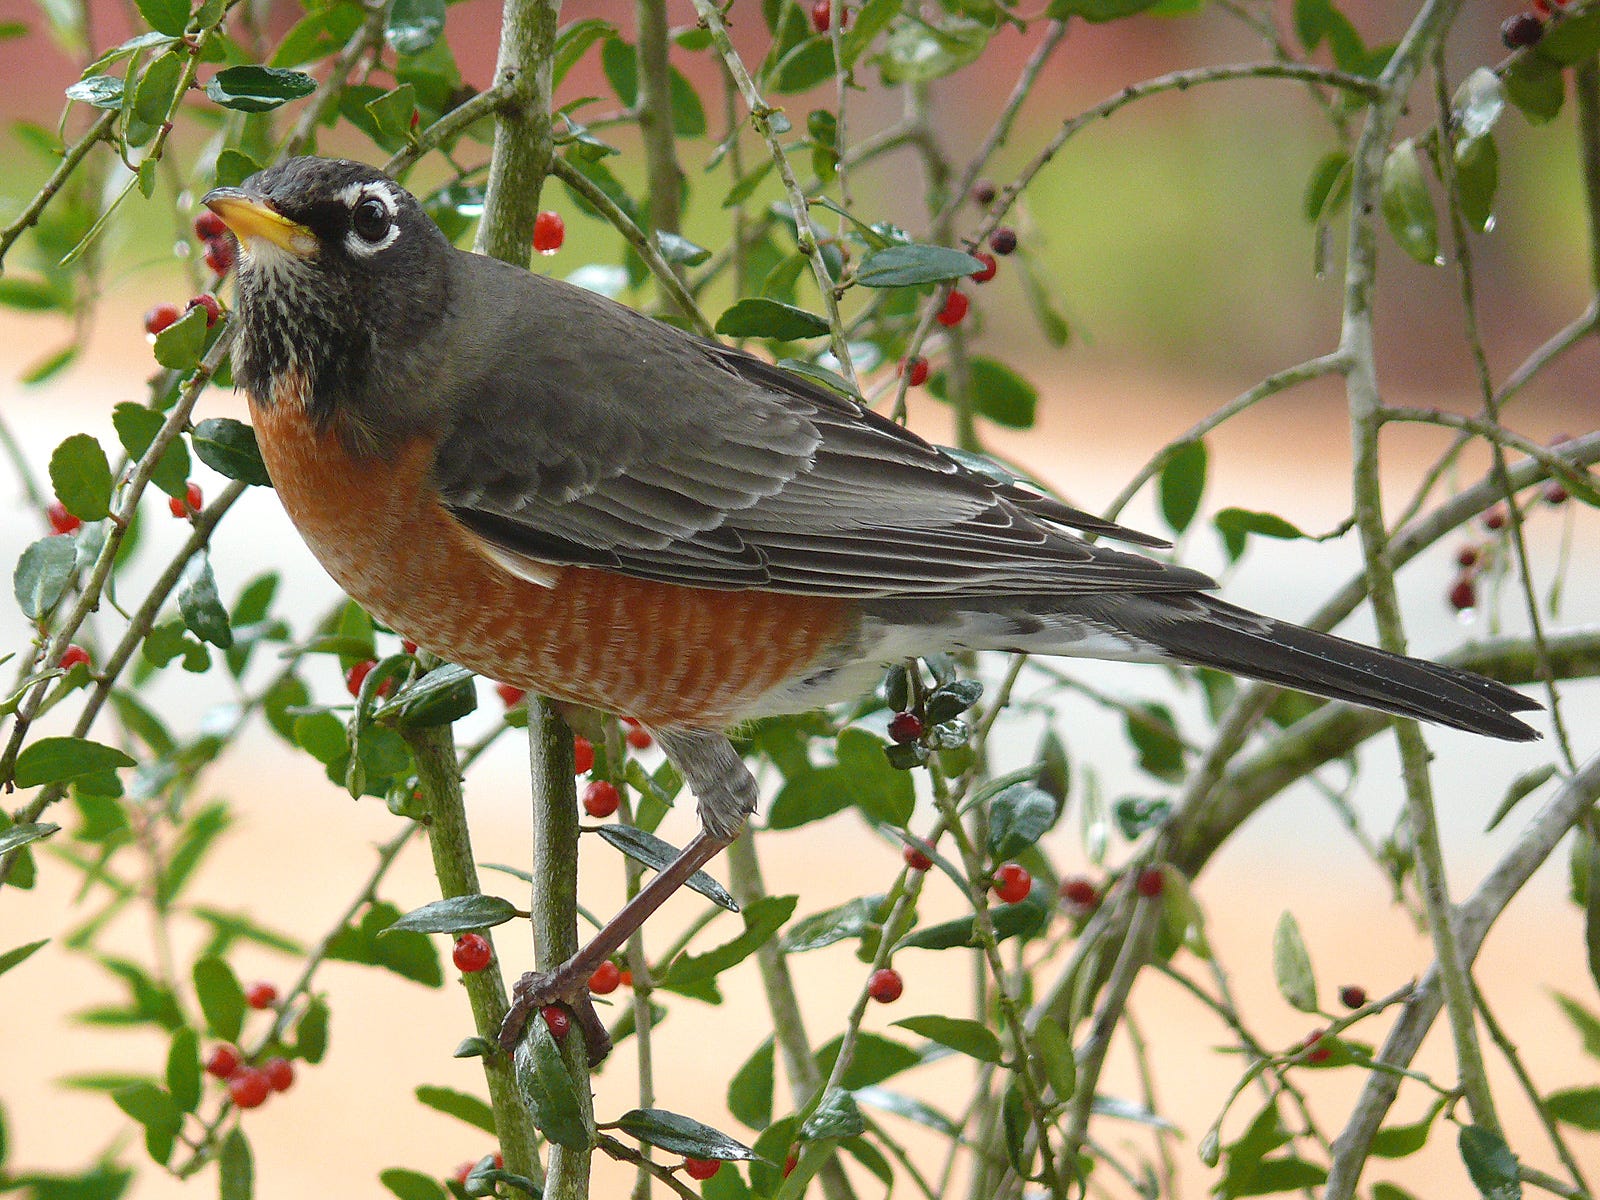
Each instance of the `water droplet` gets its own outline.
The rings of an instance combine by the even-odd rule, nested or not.
[[[1491,213],[1486,219],[1483,225],[1483,232],[1486,234],[1493,233],[1497,225],[1497,218]]]

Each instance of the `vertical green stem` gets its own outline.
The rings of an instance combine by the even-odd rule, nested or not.
[[[680,233],[684,176],[677,159],[671,106],[668,25],[665,0],[636,0],[638,34],[637,57],[639,85],[637,104],[646,165],[649,222],[652,232]],[[661,288],[661,303],[676,307],[676,300]]]
[[[499,109],[483,214],[474,247],[477,251],[524,267],[530,262],[532,233],[542,185],[553,155],[551,108],[553,51],[559,16],[559,0],[505,0],[495,82],[507,93]]]

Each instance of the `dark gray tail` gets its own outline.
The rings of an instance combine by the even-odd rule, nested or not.
[[[1506,740],[1527,741],[1541,736],[1512,713],[1539,709],[1543,706],[1500,683],[1469,672],[1384,651],[1257,614],[1201,593],[1114,598],[1111,605],[1122,609],[1115,622],[1132,635],[1163,647],[1174,657],[1193,665],[1207,666],[1324,697]]]

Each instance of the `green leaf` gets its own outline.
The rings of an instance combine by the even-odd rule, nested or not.
[[[841,41],[841,57],[843,67],[848,70],[853,67],[880,33],[889,27],[902,10],[904,0],[869,0],[855,11],[855,21],[852,27],[843,31]]]
[[[1035,387],[1002,363],[984,356],[972,356],[968,361],[970,398],[975,412],[1007,428],[1028,429],[1035,424],[1038,394]],[[939,371],[928,381],[929,392],[941,400],[948,399],[950,381],[947,372]]]
[[[489,1103],[476,1096],[442,1086],[420,1085],[415,1090],[416,1099],[425,1106],[458,1119],[492,1136],[496,1135],[496,1130],[493,1110]]]
[[[921,1055],[912,1048],[878,1034],[863,1031],[857,1037],[854,1055],[839,1085],[851,1091],[877,1084],[922,1062]],[[842,1035],[831,1040],[816,1051],[815,1059],[821,1078],[830,1078],[842,1044]]]
[[[254,486],[271,487],[271,482],[260,454],[254,429],[246,423],[230,418],[212,418],[200,422],[193,431],[192,440],[195,452],[202,462],[223,476]]]
[[[1372,1139],[1371,1152],[1375,1157],[1388,1158],[1402,1158],[1417,1152],[1426,1144],[1433,1120],[1443,1107],[1442,1102],[1434,1105],[1423,1119],[1410,1125],[1388,1127],[1378,1130]]]
[[[138,135],[131,132],[129,136],[139,138],[132,144],[142,145],[154,136],[155,131],[166,119],[173,105],[183,67],[179,54],[169,52],[157,58],[145,69],[138,82],[130,112],[129,130],[140,129]]]
[[[1283,540],[1306,538],[1306,534],[1293,524],[1275,514],[1230,507],[1220,511],[1212,518],[1231,560],[1237,560],[1244,552],[1248,535],[1253,534],[1264,537]]]
[[[179,320],[156,335],[154,346],[154,354],[159,364],[172,370],[188,371],[198,363],[204,351],[207,334],[207,312],[203,307],[197,306],[188,310]]]
[[[290,101],[310,95],[316,90],[316,79],[304,73],[284,68],[242,65],[225,68],[214,75],[205,90],[208,97],[222,107],[246,113],[268,112]]]
[[[741,913],[745,928],[743,932],[726,943],[700,955],[683,955],[674,960],[661,982],[662,986],[677,989],[690,988],[714,979],[721,972],[735,965],[770,941],[780,927],[791,917],[798,902],[798,896],[764,896],[748,905]]]
[[[379,932],[379,937],[406,931],[420,933],[453,933],[490,928],[511,920],[520,914],[515,905],[501,897],[479,894],[473,894],[441,899],[407,913]]]
[[[1076,1062],[1070,1039],[1058,1021],[1053,1016],[1043,1015],[1033,1033],[1033,1049],[1058,1100],[1064,1101],[1072,1096],[1076,1088]]]
[[[167,1089],[178,1109],[183,1112],[194,1112],[201,1097],[201,1072],[198,1049],[198,1036],[193,1028],[184,1026],[174,1032],[170,1045],[166,1065],[165,1078]]]
[[[680,138],[694,138],[703,136],[707,130],[707,121],[703,106],[693,84],[675,67],[669,67],[669,110],[675,135]]]
[[[1493,202],[1499,179],[1499,160],[1497,146],[1492,134],[1487,132],[1476,137],[1462,139],[1455,146],[1456,180],[1460,205],[1464,218],[1478,231],[1488,231],[1493,213]]]
[[[1184,748],[1176,734],[1173,714],[1165,706],[1153,703],[1131,705],[1125,715],[1126,735],[1137,751],[1139,768],[1159,779],[1174,782],[1184,773]]]
[[[154,30],[172,37],[181,37],[188,23],[190,14],[188,0],[137,0],[137,7],[145,22]]]
[[[402,687],[395,695],[376,710],[374,717],[381,720],[393,716],[401,729],[422,728],[448,724],[477,710],[477,697],[473,673],[455,664],[444,664]]]
[[[404,977],[435,988],[443,983],[443,975],[438,954],[433,944],[425,934],[409,931],[383,937],[378,936],[401,916],[391,903],[380,901],[372,903],[356,925],[348,925],[335,936],[328,948],[328,958],[384,967]]]
[[[841,733],[836,742],[838,769],[843,773],[850,801],[873,820],[896,826],[904,826],[911,818],[915,804],[915,786],[909,774],[894,767],[884,755],[886,743],[861,728],[848,728]]]
[[[1163,517],[1171,528],[1180,533],[1187,529],[1198,511],[1206,483],[1209,454],[1203,441],[1186,442],[1176,448],[1163,466],[1158,482],[1158,498]]]
[[[1558,767],[1550,762],[1531,769],[1521,774],[1512,781],[1505,796],[1486,825],[1486,831],[1492,831],[1514,808],[1518,803],[1558,774]],[[1596,1053],[1600,1056],[1600,1043],[1597,1043]]]
[[[1560,113],[1564,100],[1564,74],[1560,67],[1548,57],[1536,52],[1525,52],[1514,57],[1502,76],[1508,98],[1523,114],[1530,123],[1543,124],[1553,120]]]
[[[446,13],[445,0],[396,0],[391,7],[384,37],[398,54],[409,55],[421,54],[436,42],[444,30]]]
[[[27,547],[19,558],[14,574],[14,594],[23,614],[31,620],[40,621],[47,617],[64,596],[76,573],[77,549],[72,537],[51,536],[38,540]]]
[[[515,1053],[515,1072],[518,1085],[529,1104],[534,1125],[552,1143],[575,1150],[585,1148],[589,1142],[576,1088],[557,1045],[544,1019],[529,1021],[527,1034],[519,1044]]]
[[[814,1110],[801,1127],[799,1141],[807,1143],[841,1140],[858,1137],[866,1131],[866,1124],[851,1093],[843,1088],[830,1088],[824,1093]]]
[[[1291,1155],[1273,1159],[1264,1159],[1258,1164],[1247,1185],[1240,1189],[1227,1192],[1230,1196],[1247,1197],[1316,1188],[1327,1179],[1326,1168]]]
[[[816,768],[788,779],[768,807],[767,824],[770,829],[791,829],[832,815],[850,806],[849,779],[841,767],[832,766]]]
[[[415,90],[412,84],[406,82],[395,89],[367,102],[364,107],[381,133],[395,144],[401,144],[406,140],[411,128],[411,123],[418,110]],[[441,14],[443,6],[440,0]]]
[[[247,1139],[241,1129],[236,1125],[223,1140],[218,1158],[219,1172],[219,1200],[253,1200],[254,1175],[253,1160]]]
[[[1550,59],[1564,67],[1574,67],[1595,56],[1600,50],[1600,12],[1591,9],[1579,15],[1548,24],[1546,35],[1535,48],[1538,55]]]
[[[654,238],[658,251],[666,262],[696,267],[710,259],[712,252],[683,236],[663,231],[655,231]]]
[[[60,825],[44,822],[37,823],[18,823],[0,833],[0,854],[5,854],[19,847],[49,836],[59,831]]]
[[[298,1057],[313,1065],[321,1062],[326,1053],[330,1012],[326,1003],[319,998],[313,998],[308,1004],[296,1028],[295,1052]]]
[[[222,605],[208,555],[202,553],[194,557],[185,571],[178,597],[179,610],[187,627],[199,638],[222,649],[227,649],[233,645],[233,637],[226,609]]]
[[[389,1168],[380,1173],[379,1180],[391,1193],[403,1200],[449,1200],[450,1194],[436,1179],[416,1171],[399,1168]]]
[[[192,972],[196,992],[209,1032],[222,1040],[232,1042],[238,1039],[242,1030],[246,1004],[245,995],[230,965],[221,958],[206,956],[195,961]]]
[[[676,847],[640,829],[624,825],[606,824],[597,830],[600,837],[632,859],[659,871],[675,859],[680,852]],[[684,885],[729,911],[739,912],[739,907],[730,894],[714,878],[702,871],[697,871]]]
[[[1285,911],[1280,917],[1274,933],[1273,960],[1275,978],[1280,993],[1290,1005],[1302,1012],[1314,1013],[1318,1011],[1315,978],[1309,954],[1295,919],[1290,912]]]
[[[1380,199],[1383,216],[1392,236],[1407,254],[1420,263],[1432,265],[1438,257],[1437,217],[1424,177],[1420,157],[1413,141],[1405,138],[1391,150],[1383,167]]]
[[[885,898],[882,893],[870,896],[855,898],[842,905],[804,918],[792,925],[781,940],[780,944],[785,953],[801,953],[825,947],[847,939],[857,937],[881,922],[880,910]]]
[[[1066,347],[1071,337],[1071,328],[1067,320],[1056,307],[1053,297],[1053,289],[1042,276],[1031,255],[1019,254],[1016,258],[1022,269],[1022,276],[1026,295],[1032,315],[1049,343],[1056,348]]]
[[[1052,0],[1046,12],[1052,20],[1063,20],[1073,16],[1078,16],[1092,23],[1103,23],[1134,15],[1154,6],[1159,0]]]
[[[775,1088],[775,1052],[774,1037],[768,1036],[735,1073],[729,1084],[727,1094],[727,1109],[736,1119],[756,1130],[764,1129],[771,1123]]]
[[[616,36],[615,25],[598,18],[587,18],[563,27],[558,33],[552,56],[552,87],[558,87],[566,75],[597,40]]]
[[[1062,806],[1058,800],[1031,783],[1017,783],[1006,788],[990,799],[988,841],[990,857],[996,861],[1007,861],[1034,844],[1055,825],[1061,814]]]
[[[1008,1159],[1012,1167],[1019,1175],[1027,1177],[1032,1175],[1032,1161],[1037,1151],[1028,1145],[1028,1134],[1031,1126],[1027,1103],[1022,1091],[1020,1078],[1013,1077],[1001,1099],[1001,1123]]]
[[[1600,1086],[1588,1086],[1563,1089],[1549,1094],[1542,1102],[1550,1118],[1590,1132],[1600,1132]]]
[[[41,939],[36,941],[19,946],[0,954],[0,976],[25,960],[42,947],[48,943],[49,939]]]
[[[834,75],[835,65],[831,38],[818,36],[805,39],[789,48],[774,65],[766,77],[767,90],[779,94],[794,94],[811,90]]]
[[[1459,1135],[1459,1151],[1473,1182],[1485,1200],[1517,1200],[1523,1195],[1517,1159],[1501,1136],[1493,1131],[1473,1125],[1461,1127]]]
[[[896,24],[886,39],[884,50],[878,57],[884,82],[890,85],[925,82],[946,76],[977,59],[987,46],[992,30],[980,21],[947,17],[939,27],[911,21]]]
[[[1352,177],[1349,156],[1344,150],[1334,150],[1323,156],[1314,167],[1307,184],[1302,206],[1306,220],[1314,223],[1327,220],[1343,208],[1348,199]]]
[[[49,466],[49,474],[54,492],[63,505],[74,515],[85,521],[98,521],[108,516],[113,481],[107,456],[97,440],[88,434],[76,434],[62,441],[53,452]]]
[[[121,750],[85,739],[67,736],[58,736],[40,739],[26,746],[17,758],[14,776],[16,786],[24,788],[45,784],[65,782],[111,770],[134,766],[137,762]]]
[[[643,1143],[669,1152],[691,1157],[724,1161],[753,1159],[756,1155],[749,1147],[721,1132],[689,1117],[664,1109],[632,1109],[615,1122],[615,1128]]]
[[[170,1156],[175,1138],[182,1125],[182,1114],[166,1091],[149,1082],[139,1082],[114,1090],[111,1099],[129,1116],[145,1128],[147,1150],[154,1161],[164,1163]]]
[[[28,311],[47,311],[67,308],[71,301],[70,294],[57,285],[48,281],[12,276],[0,277],[0,305]]]
[[[241,151],[230,149],[223,149],[218,155],[215,166],[214,179],[214,186],[237,186],[262,168],[261,164]]]
[[[762,337],[785,341],[821,336],[829,333],[829,325],[826,319],[802,309],[766,298],[746,298],[735,303],[718,318],[715,327],[717,333],[731,337]]]
[[[1343,69],[1357,73],[1367,64],[1367,55],[1362,40],[1348,18],[1333,5],[1332,0],[1294,0],[1293,19],[1297,35],[1308,53],[1313,52],[1325,40],[1330,44],[1336,65]]]
[[[1036,897],[1042,889],[1036,888],[1030,897],[1019,902],[991,909],[990,915],[998,942],[1015,937],[1031,937],[1047,926],[1051,913]],[[972,947],[979,945],[976,918],[964,917],[916,930],[901,940],[895,948],[919,948],[937,950]]]
[[[867,255],[857,271],[856,282],[866,287],[881,288],[912,286],[962,279],[984,268],[984,264],[965,252],[942,246],[916,244],[890,245]]]
[[[1002,1061],[1002,1052],[998,1038],[986,1025],[974,1020],[937,1015],[921,1015],[893,1022],[894,1026],[906,1029],[939,1044],[983,1062],[998,1064]]]
[[[65,91],[68,99],[88,104],[99,109],[118,110],[123,106],[124,81],[121,77],[108,75],[91,75],[68,86]]]

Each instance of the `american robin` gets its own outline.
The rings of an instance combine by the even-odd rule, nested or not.
[[[751,355],[695,337],[588,291],[452,247],[409,192],[377,170],[349,161],[298,157],[204,198],[240,241],[234,376],[247,391],[263,459],[289,516],[336,582],[380,620],[442,657],[525,689],[640,719],[695,792],[703,830],[585,949],[553,972],[523,978],[503,1039],[513,1043],[533,1006],[563,998],[583,1012],[588,976],[679,884],[729,843],[757,802],[756,785],[722,730],[745,718],[806,710],[869,690],[887,662],[936,651],[1003,650],[1196,664],[1508,740],[1538,736],[1511,713],[1540,707],[1515,691],[1479,676],[1323,635],[1214,599],[1207,575],[1084,540],[1073,531],[1144,545],[1163,543],[974,471],[878,413]],[[604,1054],[603,1027],[585,1018],[592,1054]]]

